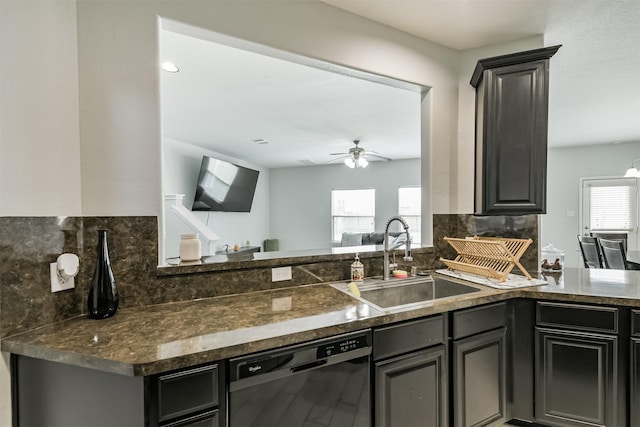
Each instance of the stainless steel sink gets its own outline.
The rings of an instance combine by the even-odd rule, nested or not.
[[[473,292],[477,292],[482,289],[471,285],[467,285],[439,277],[426,276],[407,279],[392,279],[385,281],[378,279],[366,279],[364,284],[358,286],[360,294],[359,296],[351,292],[348,282],[332,284],[333,287],[351,296],[384,312],[395,312],[419,307],[435,301]]]

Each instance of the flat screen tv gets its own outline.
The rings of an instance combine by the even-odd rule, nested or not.
[[[229,162],[207,156],[203,156],[192,209],[194,211],[250,212],[259,175],[259,171],[240,166]]]

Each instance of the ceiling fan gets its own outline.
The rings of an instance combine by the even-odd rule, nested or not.
[[[343,160],[346,166],[350,168],[365,168],[369,163],[367,159],[368,156],[375,157],[383,161],[390,161],[391,159],[374,151],[367,151],[363,148],[359,146],[360,140],[354,140],[355,147],[350,148],[347,153],[330,153],[331,156],[338,155],[343,156],[327,162],[332,163]]]

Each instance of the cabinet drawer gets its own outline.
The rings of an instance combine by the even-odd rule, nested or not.
[[[631,327],[631,334],[636,337],[640,337],[640,310],[632,310],[631,313],[632,322]]]
[[[446,342],[445,341],[445,324],[443,315],[438,315],[432,317],[393,325],[374,330],[373,335],[373,352],[374,360],[378,360],[396,355]]]
[[[218,404],[218,364],[158,376],[157,380],[158,398],[158,417],[161,422],[213,407]]]
[[[459,311],[453,313],[453,329],[452,334],[453,339],[457,339],[492,330],[506,325],[506,302],[476,307]]]
[[[538,302],[536,311],[537,325],[551,327],[561,327],[592,332],[618,333],[618,309],[611,307],[543,302]]]

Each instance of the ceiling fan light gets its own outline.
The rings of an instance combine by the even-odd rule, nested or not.
[[[162,70],[172,73],[176,73],[180,71],[178,66],[171,62],[163,62],[161,65]]]
[[[350,168],[354,168],[356,165],[356,164],[355,160],[351,157],[348,157],[344,159],[344,164]]]
[[[630,167],[626,172],[624,176],[625,177],[640,177],[640,171],[634,167]]]
[[[356,161],[358,167],[364,168],[367,167],[367,166],[369,162],[363,157],[359,157]]]
[[[640,161],[640,159],[635,159],[634,161],[633,159],[631,166],[626,172],[624,176],[625,177],[640,177],[640,171],[633,165],[637,164],[635,163]]]

